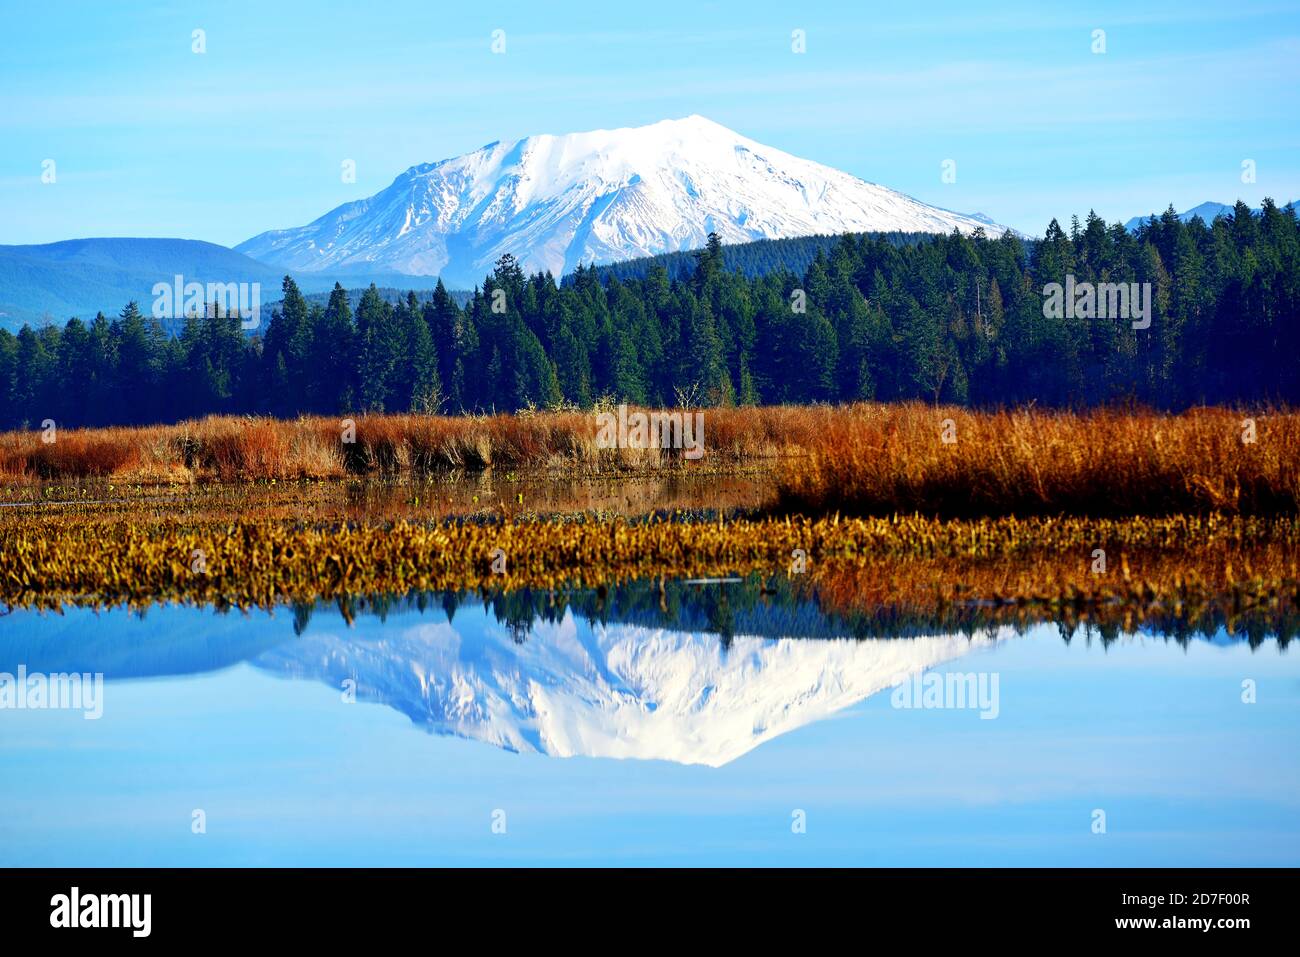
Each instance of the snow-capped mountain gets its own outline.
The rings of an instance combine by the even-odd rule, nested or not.
[[[641,127],[558,135],[536,135],[508,143],[495,142],[462,156],[410,168],[375,196],[342,205],[304,227],[264,232],[235,248],[261,262],[292,270],[384,270],[424,276],[440,275],[454,287],[478,283],[501,254],[513,253],[529,271],[549,270],[557,277],[581,264],[604,263],[702,246],[712,230],[726,243],[856,231],[970,232],[979,227],[996,236],[1004,230],[981,215],[964,215],[929,206],[900,193],[755,142],[701,116],[692,116]]]
[[[337,689],[352,678],[358,700],[385,703],[430,731],[478,740],[509,750],[552,755],[652,759],[720,767],[776,736],[829,716],[919,671],[992,644],[1004,636],[968,638],[964,635],[875,640],[735,638],[727,649],[716,636],[629,625],[589,626],[569,613],[556,625],[538,624],[522,644],[480,611],[485,628],[465,631],[462,621],[401,625],[391,621],[371,638],[353,633],[306,634],[254,658],[255,666],[285,676],[320,680]]]

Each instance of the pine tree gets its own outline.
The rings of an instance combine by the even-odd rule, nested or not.
[[[691,296],[689,310],[683,330],[683,352],[681,356],[677,383],[678,393],[708,405],[729,405],[734,403],[734,392],[727,370],[721,343],[716,331],[713,317],[706,303]]]
[[[212,307],[168,331],[130,302],[115,320],[51,322],[0,335],[0,426],[12,428],[51,418],[65,426],[152,422],[216,413],[433,409],[441,392],[446,412],[590,403],[603,394],[647,404],[925,399],[988,406],[1033,402],[1052,407],[1131,401],[1178,409],[1197,402],[1300,403],[1300,229],[1295,212],[1265,200],[1257,215],[1240,203],[1229,216],[1183,223],[1171,209],[1131,231],[1090,214],[1067,233],[1054,221],[1041,242],[976,235],[815,237],[727,248],[711,241],[704,251],[613,267],[582,267],[558,285],[546,272],[528,276],[506,256],[462,309],[441,282],[425,304],[412,292],[390,306],[387,291],[366,290],[355,325],[347,293],[336,283],[327,306],[311,305],[289,278],[264,336],[245,336],[236,319]],[[1044,286],[1072,275],[1078,282],[1152,284],[1151,328],[1137,330],[1123,317],[1070,318],[1044,308]]]
[[[307,406],[307,382],[311,375],[310,367],[311,333],[308,304],[293,279],[286,274],[282,282],[282,301],[279,308],[273,311],[267,330],[262,356],[264,369],[265,407],[281,416],[296,414]]]
[[[723,267],[723,248],[720,238],[716,233],[711,231],[707,237],[705,247],[696,254],[696,266],[694,280],[697,292],[703,290],[716,278],[721,274]]]
[[[357,392],[354,368],[356,348],[352,314],[346,291],[336,282],[325,310],[313,309],[309,311],[311,365],[315,372],[308,390],[313,411],[324,414],[333,414],[352,410]]]
[[[357,396],[362,411],[379,412],[409,408],[410,395],[401,396],[399,367],[403,343],[400,317],[394,317],[392,308],[380,295],[376,286],[373,282],[363,294],[356,311],[356,366]]]
[[[438,414],[445,400],[442,390],[437,351],[421,305],[413,290],[408,295],[401,313],[402,360],[400,364],[400,374],[394,398],[405,403],[402,407],[426,414]]]
[[[131,300],[121,311],[114,336],[116,340],[117,370],[113,391],[122,398],[125,422],[132,424],[144,424],[152,418],[157,381],[153,341],[137,303]]]
[[[591,375],[589,360],[587,353],[570,330],[567,321],[560,326],[555,336],[554,353],[557,377],[564,399],[581,407],[588,407],[592,404]]]

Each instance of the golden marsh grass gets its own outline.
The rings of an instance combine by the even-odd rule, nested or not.
[[[859,583],[853,596],[874,606],[922,608],[974,602],[997,605],[1100,606],[1120,603],[1145,607],[1225,603],[1236,606],[1296,601],[1300,569],[1300,520],[1294,517],[1186,516],[1147,519],[1011,518],[947,521],[915,516],[855,519],[763,518],[707,521],[680,514],[646,520],[595,517],[353,522],[322,514],[308,520],[221,520],[192,516],[43,513],[0,518],[0,598],[12,605],[106,604],[174,600],[246,607],[378,593],[524,587],[550,589],[649,578],[788,572],[798,550],[807,556],[809,582],[833,584],[843,574]],[[1096,572],[1097,548],[1106,551],[1106,571]],[[497,548],[505,559],[503,570],[492,565]]]
[[[746,466],[766,468],[778,486],[776,505],[786,513],[887,515],[897,512],[960,516],[1023,514],[1152,515],[1186,512],[1295,513],[1300,507],[1300,413],[1197,409],[1178,415],[1106,410],[1081,414],[1035,411],[981,412],[915,404],[706,409],[703,459],[691,463],[678,450],[598,448],[595,416],[573,412],[473,417],[365,416],[355,417],[355,441],[344,441],[344,421],[311,416],[292,420],[216,417],[169,426],[61,431],[47,444],[39,431],[0,433],[0,474],[14,482],[75,482],[98,477],[122,483],[151,484],[416,476],[451,471],[527,471],[554,477],[665,471],[723,472]]]
[[[341,443],[335,420],[207,419],[171,427],[63,433],[47,446],[36,432],[1,435],[0,603],[42,606],[179,600],[240,607],[418,591],[567,587],[654,578],[788,572],[795,552],[808,556],[807,582],[825,597],[874,609],[986,608],[999,614],[1162,615],[1200,608],[1229,620],[1243,610],[1295,605],[1297,582],[1300,416],[1258,413],[1247,442],[1244,413],[1201,409],[1175,417],[1141,413],[970,413],[955,409],[865,404],[840,408],[731,409],[706,412],[706,458],[696,463],[652,450],[597,449],[592,416],[573,413],[455,419],[419,416],[360,417],[354,443]],[[1098,548],[1107,553],[1104,573],[1093,567]],[[494,549],[505,555],[505,569],[492,567]]]
[[[1079,414],[1026,411],[986,413],[911,404],[902,406],[858,405],[835,417],[808,447],[808,454],[778,474],[780,507],[808,514],[840,513],[878,515],[912,511],[949,516],[1066,514],[1103,516],[1219,512],[1254,514],[1295,513],[1300,507],[1300,415],[1289,413],[1246,414],[1223,409],[1198,409],[1174,416],[1106,411]]]
[[[680,449],[599,448],[595,414],[561,412],[553,413],[481,416],[365,415],[344,418],[304,417],[292,420],[214,416],[173,425],[56,431],[53,442],[46,442],[40,430],[0,433],[0,475],[16,481],[71,481],[94,477],[114,478],[120,482],[191,482],[399,475],[445,470],[536,469],[572,474],[657,468],[683,463]],[[800,450],[838,414],[829,407],[775,407],[709,410],[706,414],[706,467],[777,458]],[[345,441],[346,421],[353,423],[352,441]]]

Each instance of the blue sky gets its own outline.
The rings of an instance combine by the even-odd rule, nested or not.
[[[82,236],[172,236],[235,244],[265,229],[301,225],[340,203],[375,193],[408,166],[462,153],[499,138],[634,125],[698,112],[757,140],[952,209],[983,213],[1037,235],[1049,219],[1095,209],[1109,219],[1199,202],[1300,198],[1300,3],[1241,2],[1065,5],[1002,3],[980,13],[967,4],[657,2],[653,4],[333,2],[105,4],[0,2],[0,243],[46,242]],[[791,53],[793,29],[806,30],[807,53]],[[346,158],[356,162],[356,183],[343,183],[339,169]],[[957,182],[940,182],[944,159],[957,160]],[[1241,163],[1255,160],[1258,181],[1242,184]],[[506,53],[491,53],[491,33],[505,30]],[[191,52],[195,28],[206,30],[206,53]],[[55,160],[56,183],[41,183],[42,162]],[[1106,53],[1092,53],[1095,29],[1106,32]]]
[[[142,621],[115,610],[66,609],[61,616],[19,611],[6,624],[12,641],[0,665],[8,671],[23,651],[31,671],[104,670],[103,718],[89,722],[74,711],[0,711],[0,866],[580,864],[994,866],[1294,866],[1300,853],[1300,729],[1294,719],[1300,698],[1300,660],[1268,641],[1258,648],[1129,636],[1106,650],[1079,637],[1066,646],[1054,626],[1042,626],[942,667],[1000,674],[998,720],[982,720],[974,710],[898,710],[883,693],[771,740],[722,767],[513,753],[479,741],[427,733],[396,709],[367,701],[345,706],[337,685],[288,677],[265,657],[232,665],[231,642],[282,643],[291,663],[295,639],[288,612],[215,615],[208,609],[153,607]],[[424,622],[446,621],[440,610],[359,617],[350,629],[323,607],[313,616],[305,640],[332,633],[362,655]],[[464,605],[455,613],[455,639],[431,638],[428,670],[438,641],[461,642],[464,661],[486,631],[502,629],[479,606]],[[120,669],[147,673],[206,668],[194,676],[119,680]],[[1256,679],[1259,700],[1247,706],[1240,697],[1243,677]],[[193,808],[204,809],[210,830],[198,837],[190,829]],[[807,833],[792,836],[791,808],[807,812]],[[507,835],[490,832],[491,813],[508,811]],[[98,641],[86,652],[68,645],[92,629]],[[1091,832],[1095,808],[1107,813],[1107,834]],[[528,642],[556,640],[536,631]]]

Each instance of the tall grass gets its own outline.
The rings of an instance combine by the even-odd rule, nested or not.
[[[46,443],[40,431],[0,433],[0,477],[40,480],[104,476],[143,481],[235,481],[280,478],[331,478],[349,475],[392,475],[448,469],[476,471],[494,467],[562,470],[576,472],[654,468],[682,463],[681,449],[600,448],[597,444],[597,423],[594,414],[576,412],[454,417],[414,415],[353,416],[354,433],[346,436],[343,418],[307,417],[284,421],[266,418],[213,417],[166,426],[56,431],[53,442]],[[714,464],[776,457],[798,451],[838,414],[828,407],[707,410],[705,414],[705,460]]]
[[[1198,409],[1174,416],[1143,412],[1098,411],[1082,414],[1018,411],[986,413],[910,404],[902,405],[860,405],[844,410],[809,444],[808,455],[785,470],[779,478],[779,503],[787,510],[811,513],[882,514],[905,512],[952,516],[1008,514],[1146,515],[1212,511],[1251,513],[1296,512],[1300,506],[1300,415],[1293,413],[1244,414],[1225,409]]]
[[[1024,410],[987,413],[917,404],[712,409],[704,411],[704,458],[687,462],[679,449],[599,448],[595,415],[577,412],[461,417],[406,415],[355,416],[355,436],[347,435],[343,420],[310,416],[292,420],[215,417],[168,426],[60,431],[48,445],[39,431],[0,433],[0,477],[36,481],[105,477],[138,482],[231,481],[383,475],[496,468],[578,475],[660,469],[719,470],[756,462],[776,472],[778,509],[805,514],[882,514],[918,512],[946,516],[1016,514],[1145,515],[1213,511],[1265,514],[1300,511],[1300,414],[1279,411],[1247,414],[1225,409],[1198,409],[1179,415],[1107,410],[1080,414]]]

